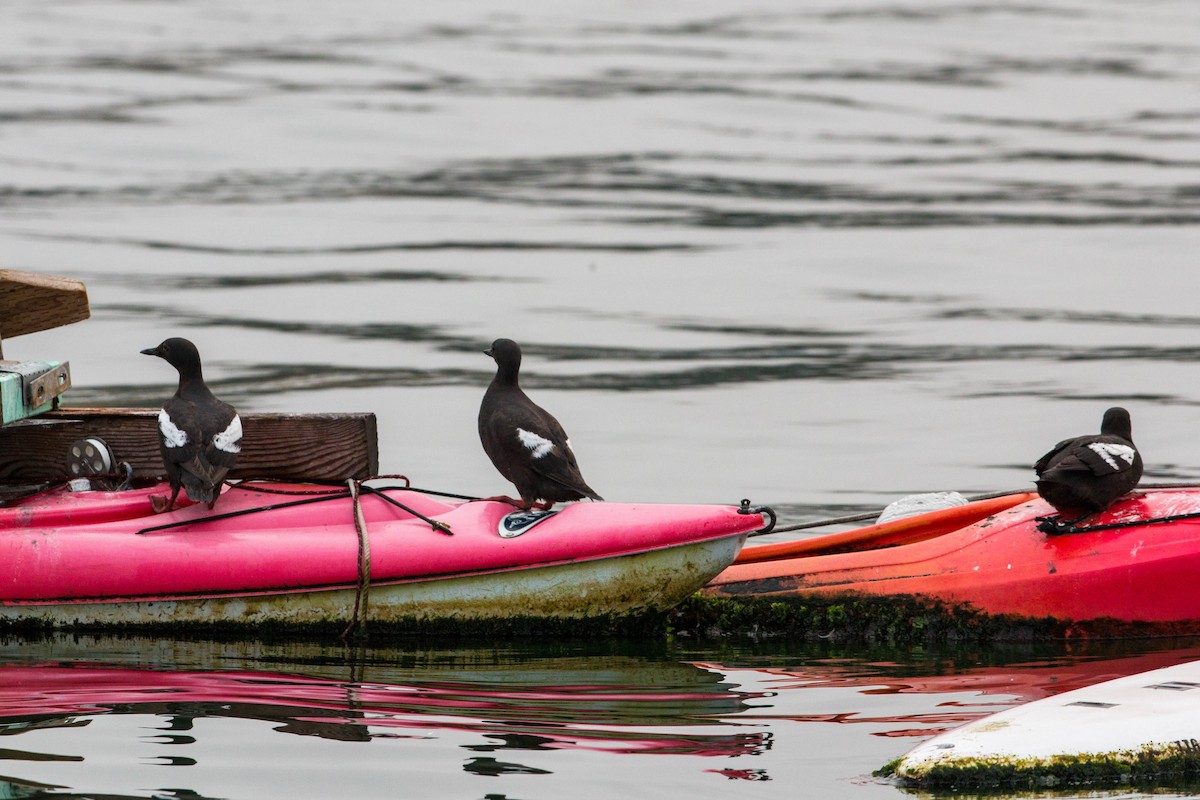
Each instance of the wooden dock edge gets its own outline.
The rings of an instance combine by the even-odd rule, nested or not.
[[[242,451],[229,478],[256,478],[297,481],[343,481],[351,478],[363,479],[379,473],[376,417],[373,413],[240,413],[244,431]],[[0,481],[51,481],[67,479],[67,452],[74,441],[94,437],[105,440],[119,462],[129,462],[138,478],[164,477],[156,428],[159,409],[64,408],[0,427]]]

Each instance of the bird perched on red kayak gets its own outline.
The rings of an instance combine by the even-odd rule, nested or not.
[[[499,472],[515,485],[521,498],[520,502],[504,496],[489,498],[510,503],[524,510],[532,508],[548,509],[556,502],[584,499],[603,500],[584,481],[564,429],[552,415],[534,403],[519,387],[518,377],[522,354],[517,342],[504,338],[495,340],[485,353],[496,361],[497,371],[482,400],[478,420],[478,429],[483,448]]]
[[[1143,460],[1132,440],[1130,415],[1125,408],[1112,407],[1103,414],[1100,435],[1082,436],[1061,441],[1034,465],[1038,478],[1036,484],[1039,495],[1061,512],[1082,512],[1086,514],[1101,512],[1118,498],[1129,492],[1138,484],[1143,472]]]
[[[158,431],[163,462],[172,491],[168,504],[156,510],[168,511],[173,507],[181,486],[192,501],[207,503],[210,510],[214,505],[226,475],[234,465],[241,450],[242,428],[240,419],[233,407],[217,398],[205,384],[198,350],[191,341],[181,338],[168,338],[156,347],[139,351],[144,354],[162,358],[175,367],[179,375],[178,391],[162,405],[158,418]]]

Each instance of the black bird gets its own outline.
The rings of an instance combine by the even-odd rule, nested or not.
[[[1132,490],[1138,484],[1143,472],[1143,460],[1132,440],[1130,415],[1125,408],[1113,407],[1104,413],[1100,435],[1082,436],[1060,442],[1037,462],[1034,468],[1038,476],[1036,484],[1039,495],[1061,512],[1081,512],[1085,515],[1102,511],[1118,498]]]
[[[547,510],[556,502],[582,499],[603,500],[584,481],[564,429],[553,416],[530,400],[517,384],[522,351],[516,342],[502,338],[494,341],[490,349],[483,351],[497,362],[497,371],[482,400],[478,420],[478,429],[483,448],[499,472],[516,486],[521,502],[505,496],[489,498],[510,503],[524,510],[534,507]]]
[[[234,465],[241,448],[242,428],[240,419],[233,407],[214,396],[203,380],[200,357],[194,343],[182,338],[168,338],[156,347],[139,351],[144,354],[162,358],[175,367],[180,376],[176,393],[164,403],[158,418],[158,431],[163,462],[172,490],[170,499],[160,511],[170,511],[182,486],[191,501],[207,503],[210,509],[214,506],[225,476]]]

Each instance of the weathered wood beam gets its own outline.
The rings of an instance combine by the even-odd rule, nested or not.
[[[351,478],[362,479],[379,473],[376,417],[371,413],[305,414],[243,413],[243,448],[230,478],[266,478],[280,480],[342,481]],[[0,427],[0,480],[25,481],[59,480],[67,478],[67,457],[70,444],[80,439],[95,437],[104,439],[119,461],[129,462],[137,478],[164,477],[156,429],[158,409],[66,408]]]
[[[0,336],[10,338],[39,331],[51,329],[86,319],[91,315],[86,288],[82,282],[68,278],[0,268]]]

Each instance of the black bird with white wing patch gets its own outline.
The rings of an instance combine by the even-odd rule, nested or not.
[[[1134,489],[1143,474],[1143,460],[1132,440],[1130,415],[1125,408],[1113,407],[1104,413],[1100,435],[1082,436],[1060,442],[1037,462],[1034,468],[1038,477],[1036,484],[1039,495],[1060,511],[1087,514],[1103,511],[1118,498]]]
[[[233,407],[214,396],[204,382],[199,354],[194,344],[184,338],[169,338],[156,347],[139,352],[162,358],[178,370],[179,381],[176,393],[164,403],[158,418],[158,431],[164,466],[172,491],[170,499],[159,511],[169,511],[174,505],[181,486],[192,501],[214,506],[225,477],[236,461],[241,449],[242,433],[241,421]]]
[[[497,371],[482,400],[478,420],[478,429],[483,448],[499,472],[515,485],[521,498],[520,502],[504,496],[489,498],[510,503],[524,510],[532,508],[549,509],[554,503],[588,498],[599,501],[603,499],[587,485],[582,476],[565,431],[553,416],[530,400],[517,383],[522,353],[516,341],[502,338],[494,341],[490,349],[484,352],[497,362]]]

